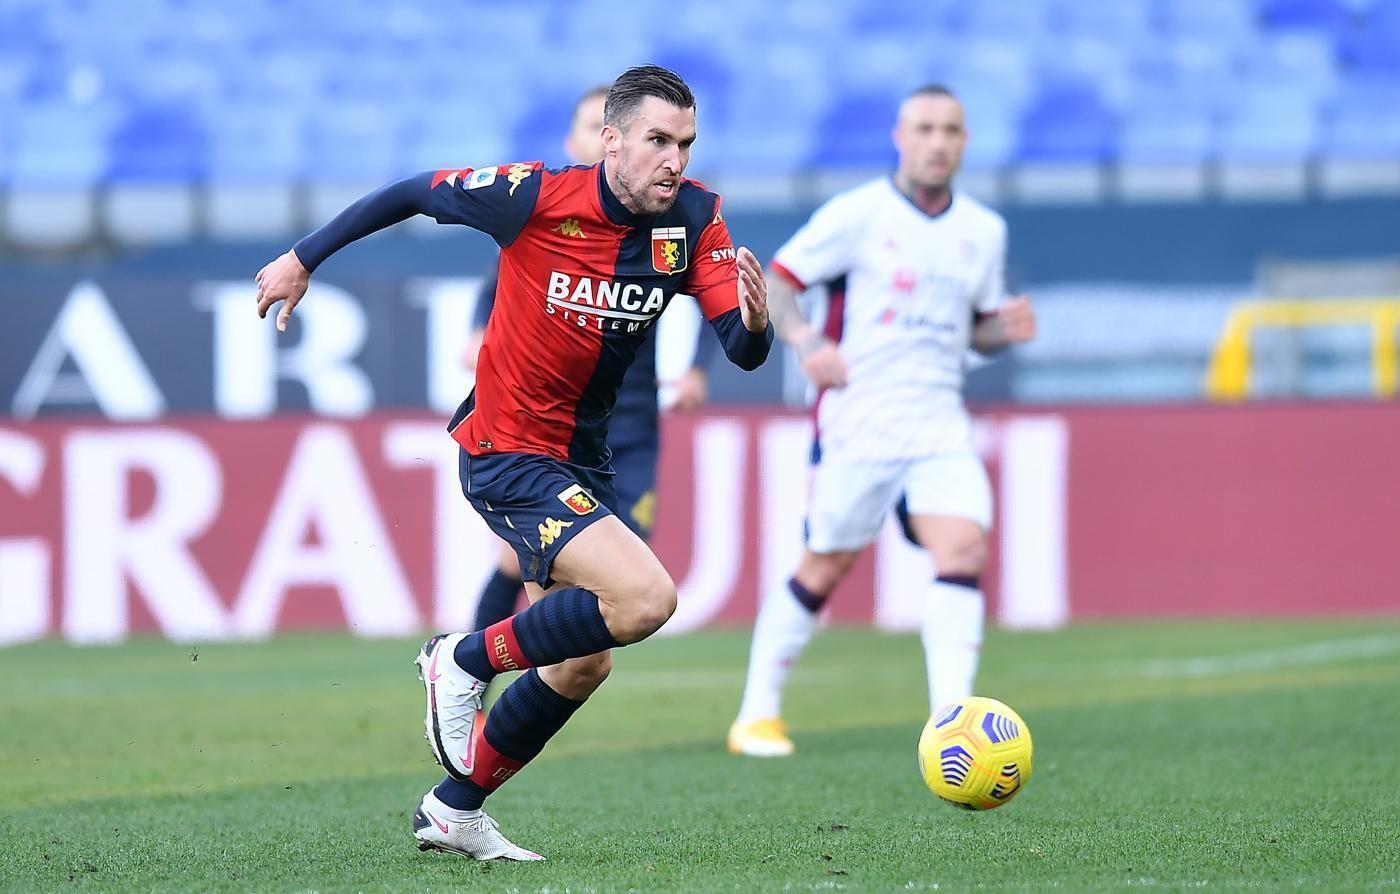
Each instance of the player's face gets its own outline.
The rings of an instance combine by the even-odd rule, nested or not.
[[[939,189],[947,188],[959,168],[967,137],[962,106],[956,99],[947,96],[919,95],[907,99],[901,107],[893,139],[898,150],[900,174],[918,186]]]
[[[642,100],[633,118],[621,129],[605,124],[603,131],[607,165],[618,183],[619,198],[628,209],[638,214],[655,215],[666,211],[674,202],[681,188],[682,175],[688,163],[691,147],[696,137],[695,112],[693,108],[682,109],[656,97],[647,96]]]
[[[602,137],[603,117],[605,97],[602,93],[588,97],[580,103],[575,112],[570,131],[565,140],[564,147],[567,156],[575,163],[589,165],[601,161],[605,155]]]

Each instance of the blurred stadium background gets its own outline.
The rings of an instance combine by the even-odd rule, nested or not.
[[[899,97],[924,81],[946,82],[964,98],[971,136],[960,186],[1003,211],[1010,225],[1009,282],[1037,299],[1043,331],[1038,341],[975,372],[969,385],[999,500],[999,539],[990,592],[1003,625],[1031,629],[1102,617],[1400,612],[1397,324],[1400,318],[1400,10],[1397,0],[918,0],[687,4],[517,3],[9,0],[0,5],[0,464],[0,643],[53,636],[104,643],[151,630],[187,642],[323,627],[384,636],[465,624],[495,549],[460,497],[443,419],[469,384],[459,356],[491,243],[473,233],[411,221],[326,263],[300,320],[284,339],[252,312],[254,271],[363,191],[417,170],[561,157],[560,140],[577,93],[642,60],[675,67],[697,88],[700,132],[691,172],[723,193],[734,237],[764,258],[830,193],[891,169],[890,125]],[[761,582],[788,572],[800,538],[807,432],[803,383],[789,361],[748,376],[716,365],[707,411],[666,419],[657,547],[683,588],[673,632],[751,618]],[[907,629],[923,560],[888,535],[847,585],[836,619]]]

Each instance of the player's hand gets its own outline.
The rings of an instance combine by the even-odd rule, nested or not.
[[[1005,338],[1008,343],[1023,343],[1031,340],[1036,336],[1037,326],[1034,309],[1028,296],[1019,295],[1005,301],[997,315]]]
[[[276,316],[276,324],[279,331],[284,331],[295,307],[308,290],[310,274],[293,251],[289,250],[259,271],[254,279],[258,285],[257,297],[259,318],[264,318],[271,307],[280,301],[285,303]]]
[[[819,388],[843,388],[847,383],[847,366],[836,344],[823,336],[817,335],[813,340],[810,347],[805,346],[799,347],[799,355],[802,369],[812,383]]]
[[[484,336],[484,330],[474,329],[468,335],[466,344],[464,348],[461,360],[463,366],[467,371],[475,372],[478,364],[478,359]]]
[[[675,394],[671,409],[679,411],[693,411],[698,409],[706,402],[708,395],[707,374],[698,367],[693,367],[672,383],[675,389]]]
[[[739,247],[737,254],[738,282],[738,298],[743,322],[746,329],[751,332],[762,332],[766,330],[769,319],[767,300],[767,287],[761,266],[752,252],[745,247]]]

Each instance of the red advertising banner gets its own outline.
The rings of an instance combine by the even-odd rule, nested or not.
[[[437,416],[382,414],[351,422],[291,416],[257,421],[174,420],[155,425],[44,422],[0,427],[0,643],[57,635],[76,642],[111,642],[146,630],[184,641],[265,637],[285,629],[342,627],[371,637],[467,626],[479,587],[494,566],[498,547],[460,495],[454,446]],[[982,415],[975,433],[998,495],[993,555],[985,580],[996,618],[1006,626],[1051,628],[1072,619],[1132,616],[1355,614],[1400,611],[1400,521],[1399,410],[1383,404],[1299,404],[1274,406],[1080,409]],[[751,619],[760,594],[783,583],[800,553],[810,433],[806,417],[786,412],[716,410],[696,416],[672,415],[664,425],[655,546],[681,588],[680,607],[667,632]],[[911,630],[932,567],[890,524],[833,600],[833,619]]]

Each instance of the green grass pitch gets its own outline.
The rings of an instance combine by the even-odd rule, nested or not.
[[[440,777],[421,737],[421,690],[410,664],[418,643],[298,635],[263,644],[183,647],[152,641],[81,651],[50,643],[0,649],[0,891],[350,891],[429,892],[1122,890],[1134,888],[1316,891],[1400,889],[1400,619],[1346,622],[1088,625],[1053,634],[991,634],[978,690],[1015,706],[1034,732],[1037,767],[1025,790],[1005,808],[975,815],[938,803],[918,778],[914,745],[927,711],[918,639],[843,628],[821,634],[792,678],[787,710],[800,753],[779,762],[734,758],[722,746],[742,685],[748,632],[716,631],[622,649],[611,680],[533,765],[488,802],[508,836],[550,857],[542,865],[481,864],[413,848],[409,817],[421,794]]]

